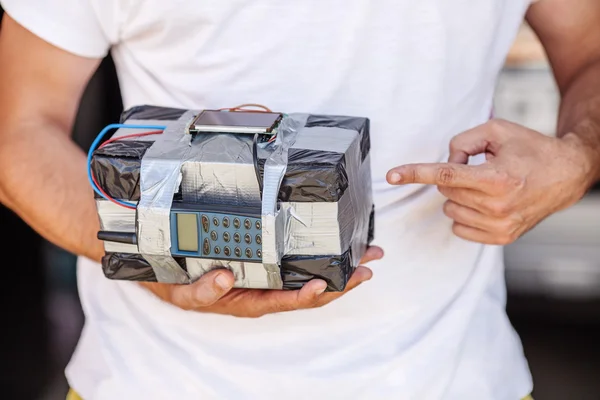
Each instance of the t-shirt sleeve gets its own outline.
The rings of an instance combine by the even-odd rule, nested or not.
[[[0,3],[7,14],[18,23],[31,32],[45,41],[68,52],[84,57],[93,58],[102,58],[107,54],[112,44],[111,34],[107,27],[113,21],[102,21],[97,6],[104,4],[109,9],[111,1],[81,0],[0,0]]]

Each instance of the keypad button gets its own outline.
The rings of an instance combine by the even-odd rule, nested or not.
[[[261,228],[261,223],[260,221],[256,221],[255,226],[257,230],[260,230]]]
[[[211,238],[213,241],[217,241],[218,239],[218,235],[216,231],[212,231],[211,234]]]
[[[238,247],[236,247],[234,251],[236,256],[238,257],[242,257],[241,256],[242,253],[240,248]]]
[[[230,240],[230,233],[226,232],[224,232],[223,235],[223,239],[225,242],[229,242]]]
[[[224,249],[224,255],[229,257],[231,255],[231,251],[229,247],[226,246]]]
[[[218,218],[217,217],[213,217],[213,225],[217,227],[220,225],[220,222]]]
[[[222,252],[221,251],[220,246],[219,248],[218,246],[214,248],[214,253],[218,255]]]
[[[262,252],[260,249],[256,251],[256,254],[258,258],[261,258],[262,256]]]
[[[234,227],[237,229],[239,229],[241,225],[241,223],[239,219],[240,218],[235,218],[233,222]]]
[[[223,220],[223,227],[225,228],[229,228],[230,225],[230,221],[228,217],[224,217]]]
[[[208,238],[205,238],[203,244],[203,254],[205,255],[209,255],[211,250],[210,242],[209,242]]]
[[[241,241],[241,237],[239,233],[235,233],[234,236],[234,240],[236,243],[240,243]]]
[[[248,258],[252,258],[253,253],[251,249],[250,248],[246,248],[245,253],[246,257]]]
[[[255,240],[258,245],[261,245],[262,243],[262,239],[261,235],[256,235]]]
[[[250,220],[248,219],[247,218],[244,222],[244,226],[247,230],[251,229],[252,224]]]
[[[206,215],[202,215],[201,219],[202,221],[202,226],[205,233],[208,233],[209,231],[209,219]]]
[[[250,234],[246,234],[245,237],[245,241],[247,244],[251,244],[252,240],[252,236]]]

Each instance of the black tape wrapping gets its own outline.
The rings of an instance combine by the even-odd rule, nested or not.
[[[144,154],[153,143],[152,141],[123,140],[125,141],[116,141],[96,150],[93,155],[92,162],[92,172],[97,181],[99,186],[111,197],[117,199],[133,201],[138,201],[140,197],[140,185],[139,187],[141,160]]]
[[[102,260],[103,272],[107,278],[115,280],[141,281],[150,282],[157,282],[156,276],[152,267],[140,254],[116,253],[107,253]],[[187,271],[185,258],[175,257],[175,261],[180,265],[183,270]]]
[[[375,230],[375,206],[373,205],[369,220],[369,228],[367,240],[367,244],[369,245],[373,242],[374,238]]]
[[[171,108],[148,105],[142,105],[133,107],[124,111],[121,116],[120,123],[126,123],[129,119],[144,120],[149,120],[172,121],[178,120],[187,110],[175,108]]]
[[[361,147],[361,161],[363,161],[369,153],[371,148],[369,130],[370,132],[370,122],[367,118],[362,118],[342,116],[316,115],[310,115],[305,126],[308,127],[315,127],[319,126],[326,127],[335,127],[345,129],[347,129],[358,132],[361,142],[360,149]]]
[[[284,285],[284,289],[291,290],[299,289],[310,280],[315,279],[321,279],[327,282],[327,291],[334,292],[343,291],[355,268],[352,265],[351,251],[349,250],[341,255],[331,256],[287,256],[282,259],[281,270],[282,278]]]
[[[115,253],[107,253],[102,260],[102,265],[104,274],[107,278],[115,280],[143,281],[150,282],[157,282],[156,276],[150,264],[139,254]]]
[[[278,198],[279,202],[338,202],[348,187],[348,176],[346,170],[346,163],[344,154],[332,152],[291,148],[288,154],[288,163],[285,175],[280,188]],[[264,172],[265,159],[259,159],[259,172],[262,180]]]
[[[279,195],[279,200],[285,202],[337,202],[348,188],[348,179],[344,154],[323,151],[299,149],[289,149],[287,170]],[[128,140],[114,142],[94,152],[92,163],[92,171],[101,187],[109,196],[120,199],[134,201],[139,200],[139,174],[142,157],[153,142]],[[347,250],[343,255],[329,256],[285,256],[282,260],[281,271],[285,289],[290,290],[298,289],[311,280],[316,278],[325,280],[328,285],[328,291],[343,291],[353,271],[351,251]],[[104,273],[109,279],[156,282],[156,277],[149,263],[140,254],[109,253],[104,257],[102,262]],[[311,115],[307,121],[306,127],[335,127],[357,131],[360,136],[361,162],[365,159],[370,150],[369,120],[364,118]],[[149,106],[138,106],[125,111],[122,116],[121,123],[126,123],[129,119],[144,120],[177,120],[187,110]],[[369,222],[368,244],[374,239],[374,207]],[[185,270],[185,258],[175,258],[180,266]],[[261,176],[265,160],[261,158],[259,165]]]
[[[284,290],[298,290],[311,279],[322,279],[327,282],[327,290],[332,292],[343,291],[354,269],[351,263],[350,250],[339,256],[301,256],[283,257],[281,269]],[[150,264],[140,254],[110,253],[103,258],[102,263],[104,273],[107,278],[117,280],[157,282],[156,277]],[[186,266],[184,258],[175,258],[179,265],[185,270]]]

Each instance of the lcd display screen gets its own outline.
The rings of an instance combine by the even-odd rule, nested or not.
[[[178,213],[177,217],[178,251],[194,252],[198,252],[199,248],[198,231],[198,222],[196,214]]]
[[[232,112],[205,110],[197,117],[192,126],[196,131],[211,132],[224,132],[228,131],[235,132],[260,133],[267,133],[272,131],[282,117],[280,113],[262,112]]]

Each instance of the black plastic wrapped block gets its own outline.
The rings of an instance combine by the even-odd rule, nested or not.
[[[370,192],[370,182],[365,182],[370,173],[367,157],[370,150],[369,119],[340,116],[309,115],[306,121],[304,135],[294,145],[288,150],[286,172],[280,186],[278,200],[282,203],[305,203],[297,206],[296,210],[316,210],[321,207],[338,219],[339,231],[335,231],[330,250],[321,243],[316,244],[317,238],[328,237],[315,230],[315,236],[311,238],[313,231],[301,232],[307,243],[314,239],[314,248],[320,248],[319,252],[333,255],[311,255],[312,247],[307,246],[291,249],[288,255],[283,257],[280,265],[283,288],[289,290],[299,289],[311,279],[321,279],[327,282],[327,291],[344,291],[363,251],[374,238],[374,209]],[[154,144],[155,137],[149,136],[141,140],[129,139],[110,143],[94,151],[91,167],[99,186],[111,197],[124,200],[140,201],[140,171],[143,157]],[[157,281],[153,267],[140,255],[108,251],[102,262],[105,275],[110,279],[144,281]],[[141,106],[125,111],[120,122],[134,121],[141,124],[145,121],[178,121],[188,110],[148,106]],[[193,161],[199,164],[216,161],[204,159],[205,155],[222,154],[193,141],[190,146],[198,145],[197,149],[202,149]],[[273,148],[266,146],[259,151],[257,160],[258,180],[262,179],[265,159]],[[188,184],[197,178],[184,168],[182,186],[189,192],[196,193],[197,184]],[[311,221],[312,213],[306,218],[312,224],[303,226],[316,230],[319,216],[318,211],[314,211],[318,217]],[[253,140],[246,137],[243,141],[242,151],[251,150]],[[234,153],[232,164],[236,161],[234,150],[230,145],[223,147],[222,151]],[[186,271],[186,258],[176,258],[177,263]],[[244,173],[251,166],[247,158],[242,160]],[[181,187],[172,200],[177,204],[181,199]],[[194,202],[202,203],[207,198],[204,194]],[[134,230],[133,222],[129,222],[128,231]],[[214,138],[196,137],[210,142]],[[208,166],[200,165],[203,169],[211,171]],[[339,129],[309,129],[319,127]],[[235,265],[231,269],[240,274]],[[353,135],[346,140],[346,133]],[[322,203],[340,203],[323,205]],[[336,242],[338,233],[340,240]]]
[[[140,199],[140,185],[139,187],[141,160],[147,150],[154,143],[149,141],[123,140],[125,141],[116,141],[98,149],[94,153],[92,160],[92,172],[99,185],[110,197],[123,200],[136,201]]]
[[[104,274],[107,278],[115,280],[141,281],[150,282],[157,282],[156,276],[150,264],[139,254],[117,253],[108,253],[103,257],[102,264]],[[181,258],[175,258],[176,262],[185,270],[186,268],[185,259]]]
[[[121,116],[120,123],[126,123],[129,119],[144,120],[175,121],[181,117],[187,110],[180,109],[147,105],[142,105],[140,106],[136,106],[124,111]]]
[[[315,257],[301,256],[284,257],[282,261],[281,272],[284,290],[294,290],[299,289],[311,279],[321,279],[327,282],[327,291],[343,291],[354,269],[351,264],[351,255],[349,250],[340,256],[319,256]],[[139,254],[109,253],[103,259],[102,265],[105,276],[110,279],[121,280],[156,282],[156,276],[150,264]],[[175,258],[185,271],[186,267],[184,258]]]

